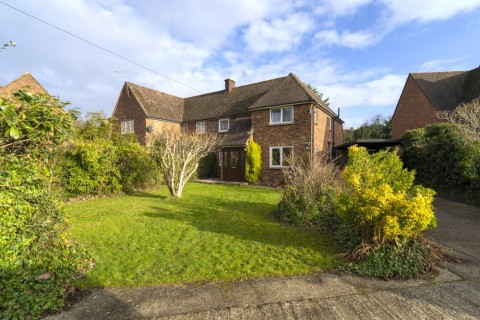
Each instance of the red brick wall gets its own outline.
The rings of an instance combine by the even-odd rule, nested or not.
[[[146,116],[142,109],[134,97],[132,93],[128,92],[125,84],[121,92],[114,111],[113,115],[118,121],[120,123],[125,121],[134,120],[134,132],[136,136],[139,143],[145,146],[146,142],[146,138],[145,136],[146,130]]]
[[[437,116],[435,108],[432,105],[430,101],[413,78],[409,75],[392,118],[392,138],[397,139],[402,138],[405,131],[424,127],[429,124],[430,124],[442,121]]]
[[[333,144],[338,145],[343,143],[343,124],[336,120],[333,120],[334,124],[332,130],[330,127],[330,119],[332,119],[331,115],[327,114],[322,109],[317,108],[317,124],[313,124],[314,138],[314,143],[316,152],[331,152],[331,148],[333,147]]]
[[[12,97],[14,92],[19,90],[23,90],[29,92],[44,94],[49,94],[45,90],[34,78],[30,73],[26,73],[10,83],[4,87],[0,87],[0,96],[5,97]]]
[[[208,132],[216,133],[220,135],[220,139],[228,132],[224,132],[220,133],[219,130],[219,119],[210,119],[208,120],[204,120],[185,122],[182,125],[182,130],[186,130],[187,132],[194,133],[196,132],[196,123],[201,121],[205,122],[205,130]],[[231,128],[234,118],[229,118],[229,127]],[[221,119],[225,119],[227,118],[223,118]]]
[[[273,185],[281,184],[283,181],[283,174],[281,169],[274,168],[270,168],[270,147],[277,146],[293,146],[293,151],[296,156],[304,156],[310,154],[311,149],[307,149],[307,142],[311,142],[311,125],[310,104],[294,106],[294,123],[290,124],[284,124],[270,125],[270,109],[252,111],[253,140],[261,146],[262,154],[262,170],[261,175],[262,183]]]

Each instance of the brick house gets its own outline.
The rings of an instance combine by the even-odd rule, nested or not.
[[[401,138],[406,131],[424,127],[430,124],[443,121],[438,116],[438,111],[453,111],[459,104],[468,102],[480,96],[480,67],[467,71],[441,72],[415,73],[410,73],[398,102],[392,118],[392,136],[395,140]]]
[[[11,82],[4,86],[0,86],[0,97],[7,98],[12,97],[13,93],[19,90],[21,90],[43,94],[49,94],[43,87],[31,74],[27,72]]]
[[[163,130],[174,130],[180,132],[195,132],[199,134],[208,131],[218,133],[221,137],[218,153],[221,176],[222,180],[235,181],[243,181],[245,166],[245,146],[250,138],[260,145],[262,150],[262,167],[261,178],[263,183],[274,184],[283,178],[281,169],[285,164],[284,157],[293,152],[301,156],[321,152],[332,152],[334,146],[343,142],[343,121],[309,88],[293,74],[284,77],[236,87],[234,80],[226,79],[224,90],[204,94],[183,99],[175,96],[126,82],[121,91],[112,116],[120,121],[122,133],[134,133],[141,144],[149,145],[152,132]]]

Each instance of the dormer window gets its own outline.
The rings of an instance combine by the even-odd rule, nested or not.
[[[219,132],[227,132],[229,129],[229,119],[220,119],[219,122]]]
[[[289,107],[278,108],[272,109],[270,111],[270,124],[278,124],[293,123],[294,117],[294,110],[293,106],[289,106]]]

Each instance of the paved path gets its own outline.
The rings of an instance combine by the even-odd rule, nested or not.
[[[230,284],[209,284],[201,286],[161,286],[133,289],[106,289],[94,291],[68,311],[48,317],[48,319],[173,319],[177,320],[224,319],[438,319],[480,319],[480,209],[439,199],[435,203],[438,220],[438,228],[428,234],[429,238],[446,247],[462,259],[463,263],[447,263],[435,279],[410,280],[406,281],[384,281],[327,273],[320,273],[316,275],[286,278],[279,278],[237,282]]]

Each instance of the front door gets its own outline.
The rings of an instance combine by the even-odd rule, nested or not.
[[[222,179],[228,181],[245,181],[245,153],[244,148],[226,148],[222,150],[222,156],[223,160],[222,167]]]

